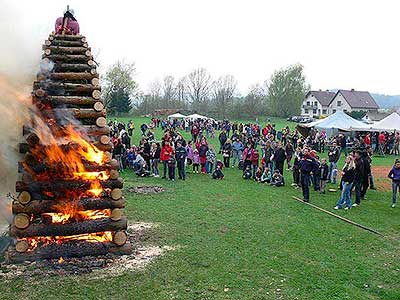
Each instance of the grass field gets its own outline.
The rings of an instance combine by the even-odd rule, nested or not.
[[[381,237],[338,220],[292,199],[292,195],[301,196],[301,191],[290,188],[291,174],[286,173],[287,187],[276,188],[241,179],[241,172],[235,169],[225,170],[225,179],[221,181],[212,180],[207,175],[189,174],[186,182],[178,181],[174,183],[158,178],[138,178],[129,171],[124,171],[127,205],[125,212],[131,221],[153,222],[159,225],[143,244],[150,245],[171,246],[176,248],[153,262],[144,270],[105,279],[96,279],[93,275],[39,278],[35,277],[27,281],[18,279],[10,282],[0,282],[0,299],[229,299],[347,299],[356,300],[375,299],[400,300],[400,208],[391,209],[391,191],[368,191],[366,200],[361,207],[337,213],[379,231],[386,236]],[[339,197],[338,193],[322,195],[311,191],[311,202],[331,211]],[[166,188],[166,192],[155,195],[140,195],[128,192],[127,188],[137,185],[158,185]],[[374,165],[389,166],[394,162],[394,157],[374,158]],[[134,119],[137,129],[144,119]],[[160,138],[161,132],[157,131],[156,137]],[[139,138],[136,130],[135,141]]]

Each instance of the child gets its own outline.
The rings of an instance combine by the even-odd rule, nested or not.
[[[224,177],[224,175],[222,171],[221,165],[217,163],[216,166],[215,170],[212,175],[213,180],[214,179],[218,179],[222,180]]]
[[[249,165],[247,165],[246,168],[243,173],[243,178],[246,179],[246,180],[251,178],[252,177],[251,166]]]
[[[254,180],[257,182],[261,182],[262,174],[263,176],[263,171],[261,167],[258,167],[256,173],[255,172],[255,176]]]
[[[216,153],[214,149],[213,145],[210,145],[210,146],[207,152],[206,153],[206,173],[211,175],[213,171],[213,167],[215,162],[216,157]]]
[[[328,168],[327,162],[325,158],[324,157],[321,161],[321,164],[319,168],[320,184],[320,192],[321,194],[325,194],[326,181],[328,180],[329,166]]]
[[[397,192],[399,191],[400,194],[400,159],[396,159],[393,167],[390,171],[388,175],[388,176],[392,181],[393,200],[392,204],[392,208],[395,208],[396,206],[396,200]]]
[[[280,187],[285,185],[284,178],[280,173],[280,171],[279,170],[275,170],[272,176],[271,183],[272,186],[275,186]]]
[[[272,178],[272,175],[270,170],[269,167],[266,167],[264,170],[264,171],[261,178],[261,183],[270,183]]]
[[[167,162],[168,164],[168,174],[169,178],[171,181],[175,181],[175,171],[176,161],[174,155],[172,154],[169,158]]]
[[[193,173],[199,173],[200,160],[199,153],[197,149],[194,149],[193,154]]]

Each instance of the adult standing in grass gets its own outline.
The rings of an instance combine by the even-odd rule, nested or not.
[[[365,176],[365,163],[363,158],[362,158],[359,150],[356,150],[354,154],[354,162],[355,166],[354,179],[355,202],[353,205],[355,207],[360,205],[361,203],[362,195],[362,191],[363,179]]]
[[[397,192],[399,192],[400,194],[400,159],[396,159],[395,163],[393,167],[390,171],[388,175],[388,176],[392,181],[392,188],[393,196],[392,200],[393,200],[392,204],[392,208],[395,208],[396,206],[396,200]]]
[[[309,194],[310,179],[310,175],[313,170],[315,170],[315,166],[316,164],[314,158],[311,156],[308,148],[305,148],[303,152],[303,157],[301,161],[300,162],[301,182],[303,197],[304,202],[309,202],[310,197]]]
[[[346,203],[345,211],[346,210],[351,208],[351,191],[353,184],[355,174],[355,170],[356,168],[355,163],[352,157],[348,156],[345,161],[345,164],[342,173],[342,191],[341,196],[334,209],[337,210],[342,208],[344,203]]]
[[[175,155],[175,156],[177,163],[178,173],[179,179],[184,180],[185,180],[185,161],[187,154],[185,147],[183,147],[182,142],[181,140],[178,140],[176,144]]]
[[[168,166],[168,161],[171,155],[172,155],[173,149],[169,142],[164,140],[162,144],[160,156],[160,159],[163,163],[164,170],[163,173],[163,177],[161,178],[165,179],[166,177]]]
[[[285,151],[282,146],[281,142],[277,142],[276,147],[274,153],[274,158],[273,158],[275,166],[276,169],[279,170],[280,174],[283,175],[284,163],[284,162],[286,159],[286,155]]]
[[[252,143],[250,142],[248,142],[246,148],[244,149],[243,156],[244,165],[243,166],[243,170],[246,170],[247,168],[251,169],[252,163],[252,151],[253,153]]]
[[[206,155],[208,150],[208,145],[205,138],[198,144],[198,149],[200,161],[201,167],[201,171],[203,174],[206,173],[206,163],[207,159]]]
[[[334,176],[334,170],[337,170],[337,163],[340,157],[340,147],[336,144],[338,143],[334,142],[328,153],[329,164],[328,179],[328,183],[332,182],[333,180],[333,184],[336,184],[336,176]]]
[[[232,152],[232,145],[230,139],[228,139],[223,148],[222,153],[224,162],[224,166],[227,168],[229,168],[230,163],[230,159]]]
[[[237,161],[239,162],[242,158],[242,154],[244,149],[244,145],[243,144],[240,140],[239,138],[236,138],[233,143],[232,145],[233,153],[233,162],[232,167],[235,167]]]
[[[213,172],[213,168],[216,158],[216,153],[214,149],[213,145],[210,145],[207,152],[206,153],[206,173],[211,175]]]
[[[227,136],[225,130],[222,130],[219,135],[219,139],[220,145],[219,153],[221,154],[222,151],[225,144],[227,140]]]

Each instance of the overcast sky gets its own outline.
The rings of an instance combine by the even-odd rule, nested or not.
[[[226,0],[183,0],[109,1],[41,0],[33,1],[1,0],[0,22],[3,29],[17,34],[24,44],[23,51],[28,56],[40,50],[44,40],[53,29],[55,18],[61,16],[68,3],[72,7],[81,26],[81,33],[86,36],[93,53],[99,53],[98,58],[104,69],[118,59],[124,59],[135,62],[137,69],[136,79],[144,91],[154,79],[169,75],[180,77],[198,67],[205,67],[213,77],[229,74],[234,75],[239,83],[239,90],[245,94],[251,84],[262,82],[270,77],[274,70],[295,63],[304,64],[306,77],[313,89],[350,88],[390,94],[400,94],[400,54],[399,23],[400,1],[338,0],[333,1],[311,0],[248,0],[244,1]],[[7,38],[3,35],[1,43]]]

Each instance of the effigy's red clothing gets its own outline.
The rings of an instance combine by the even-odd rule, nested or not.
[[[80,32],[79,23],[69,18],[68,17],[65,30],[65,34],[76,35],[78,35]],[[55,26],[55,31],[57,34],[61,34],[63,30],[63,17],[58,17],[60,18],[57,18]]]

